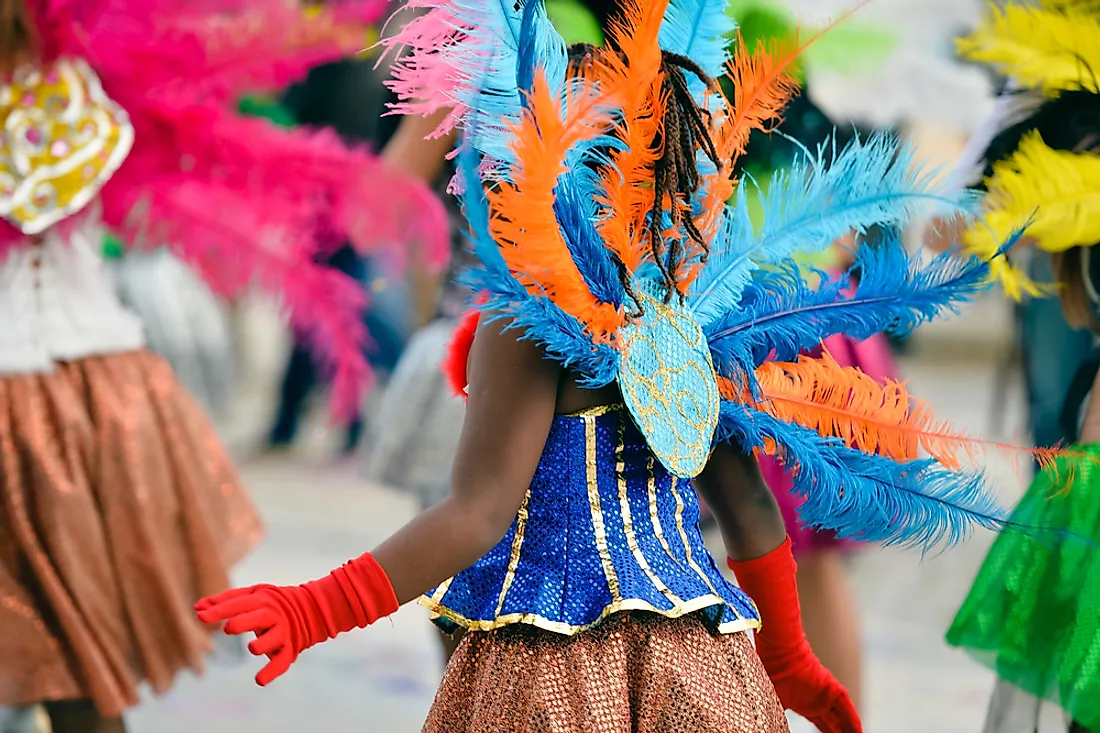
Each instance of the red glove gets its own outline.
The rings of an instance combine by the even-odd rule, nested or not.
[[[255,633],[257,638],[247,645],[251,654],[267,656],[270,662],[256,675],[256,683],[264,687],[285,672],[303,650],[355,628],[362,628],[397,611],[399,605],[388,577],[371,555],[367,553],[335,570],[326,577],[298,586],[259,585],[233,589],[201,600],[194,606],[200,620],[208,624],[226,621],[224,629],[227,634]]]
[[[834,676],[824,667],[811,650],[803,630],[795,575],[796,567],[789,536],[783,544],[763,557],[743,562],[726,561],[745,592],[754,600],[761,615],[762,627],[756,636],[757,651],[783,705],[811,722],[823,733],[862,733],[862,724],[847,692]]]

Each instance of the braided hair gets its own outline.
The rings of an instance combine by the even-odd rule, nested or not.
[[[690,214],[684,215],[685,208],[689,211],[693,195],[697,192],[702,182],[696,159],[696,151],[701,150],[718,167],[720,163],[709,129],[710,115],[696,103],[688,85],[687,74],[693,75],[709,87],[715,87],[715,81],[691,59],[685,56],[665,51],[662,55],[661,70],[663,76],[661,94],[667,101],[659,134],[650,144],[660,152],[653,170],[654,201],[650,216],[650,246],[652,256],[662,274],[666,286],[665,303],[669,302],[677,290],[676,277],[683,255],[683,243],[674,237],[666,249],[661,233],[666,216],[675,225],[679,225],[690,240],[700,246],[704,262],[709,252],[709,247]],[[575,44],[569,47],[569,67],[576,69],[591,61],[596,48],[588,44]],[[633,296],[629,273],[621,262],[616,260],[620,278],[627,292]]]

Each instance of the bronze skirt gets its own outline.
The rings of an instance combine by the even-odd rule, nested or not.
[[[488,632],[468,632],[451,660],[423,731],[427,733],[788,733],[784,711],[746,633],[716,634],[699,618],[691,616],[673,619],[642,613],[618,613],[591,630],[568,637],[518,623]]]
[[[191,607],[197,599],[228,588],[228,568],[243,557],[262,535],[259,519],[207,417],[177,381],[166,361],[143,350],[60,363],[52,373],[0,377],[0,705],[13,706],[52,700],[93,699],[102,715],[114,716],[139,701],[137,685],[146,681],[158,692],[166,689],[180,669],[201,670],[204,655],[211,649],[210,630],[198,622]]]

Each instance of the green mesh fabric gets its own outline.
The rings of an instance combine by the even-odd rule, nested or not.
[[[117,259],[122,257],[124,251],[124,247],[122,241],[118,239],[115,235],[108,233],[104,235],[104,245],[103,254],[106,259]]]
[[[294,119],[290,112],[274,100],[260,95],[250,95],[242,98],[239,103],[238,110],[241,114],[247,116],[265,118],[278,126],[291,127],[296,124]]]
[[[1064,529],[1080,537],[1034,539],[1019,533],[1003,534],[996,540],[946,637],[949,644],[966,650],[1005,681],[1036,696],[1058,704],[1087,730],[1100,730],[1100,547],[1100,443],[1074,447],[1073,452],[1086,453],[1089,459],[1061,459],[1053,472],[1049,470],[1037,477],[1015,511],[1012,520],[1029,525]],[[1069,491],[1060,491],[1068,474],[1074,476]]]

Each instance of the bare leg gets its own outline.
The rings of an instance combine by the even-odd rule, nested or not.
[[[861,643],[855,606],[843,554],[835,550],[824,550],[806,554],[798,559],[797,579],[804,626],[810,646],[826,668],[830,670],[848,691],[858,710],[862,706],[862,662]]]
[[[126,733],[122,717],[105,718],[100,715],[91,700],[75,700],[44,703],[50,720],[52,733]]]

